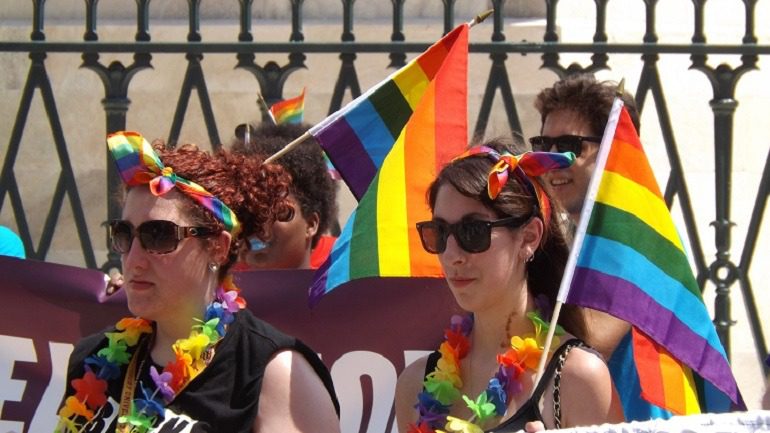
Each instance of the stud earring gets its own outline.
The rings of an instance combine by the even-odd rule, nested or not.
[[[216,272],[219,268],[219,264],[218,264],[215,262],[210,262],[208,265],[208,267],[211,272]]]

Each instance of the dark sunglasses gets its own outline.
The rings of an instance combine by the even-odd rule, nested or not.
[[[424,249],[431,254],[439,254],[445,251],[449,234],[454,235],[456,241],[461,248],[470,253],[480,253],[489,249],[491,242],[491,236],[492,228],[504,226],[511,228],[519,227],[531,219],[531,216],[520,216],[518,217],[508,217],[492,221],[487,221],[472,219],[464,219],[459,222],[451,224],[438,220],[434,220],[416,223],[416,226]]]
[[[145,221],[135,228],[130,222],[123,220],[115,220],[110,223],[110,230],[111,246],[114,251],[122,254],[129,253],[134,237],[138,236],[141,246],[148,252],[154,254],[167,254],[176,250],[180,241],[188,237],[196,237],[200,238],[211,236],[217,232],[213,229],[202,227],[182,227],[170,221],[160,220]]]
[[[531,137],[529,140],[533,151],[548,152],[555,147],[558,152],[573,152],[576,157],[581,155],[583,141],[601,143],[602,137],[596,137],[573,135],[563,135],[557,137],[539,136]]]

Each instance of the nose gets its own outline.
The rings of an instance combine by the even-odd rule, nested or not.
[[[122,260],[124,271],[125,272],[129,270],[140,269],[145,268],[147,263],[147,254],[143,247],[140,244],[139,238],[136,235],[132,240],[128,251],[122,254]]]
[[[447,238],[445,251],[441,255],[442,259],[448,263],[453,264],[460,264],[465,262],[468,253],[458,245],[454,234],[450,233]]]

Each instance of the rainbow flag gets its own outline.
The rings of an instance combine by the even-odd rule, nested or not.
[[[728,360],[703,301],[681,241],[633,125],[620,99],[616,98],[610,117],[575,238],[575,245],[567,265],[558,300],[605,311],[634,325],[633,339],[634,359],[639,377],[642,395],[647,400],[677,414],[697,413],[726,396],[737,408],[745,408]],[[695,372],[705,380],[699,389]]]
[[[415,226],[416,222],[432,218],[425,199],[426,190],[442,166],[467,146],[467,90],[468,24],[462,24],[446,35],[418,57],[377,85],[311,129],[310,133],[318,140],[359,202],[358,207],[349,218],[328,259],[318,270],[310,292],[310,304],[317,302],[323,294],[352,279],[374,277],[443,276],[437,258],[423,250]]]
[[[276,125],[287,123],[300,123],[303,121],[304,109],[305,87],[299,96],[292,98],[283,100],[275,103],[270,107],[269,112]]]

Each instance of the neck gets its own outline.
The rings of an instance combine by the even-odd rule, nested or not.
[[[181,320],[172,320],[156,321],[155,337],[151,351],[152,360],[157,364],[163,365],[175,359],[175,355],[173,351],[172,346],[177,340],[186,338],[190,336],[191,328],[195,324],[194,320],[189,318]],[[199,319],[204,318],[201,313]]]
[[[534,310],[534,303],[525,286],[521,291],[522,295],[511,302],[502,302],[491,309],[474,313],[474,325],[472,333],[473,345],[473,351],[483,353],[499,353],[502,347],[509,347],[511,336],[524,335],[533,331],[531,322],[526,316],[527,312]]]

